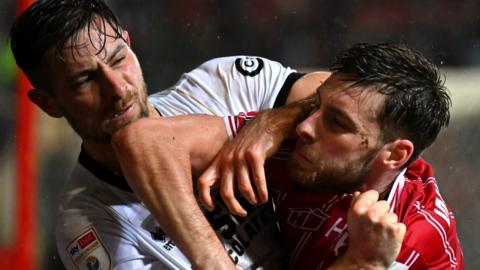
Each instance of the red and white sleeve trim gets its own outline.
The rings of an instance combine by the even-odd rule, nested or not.
[[[248,112],[246,113],[242,112],[237,115],[231,116],[226,116],[223,118],[226,129],[227,134],[229,139],[232,139],[237,136],[238,131],[246,124],[254,118],[257,114],[257,112]]]

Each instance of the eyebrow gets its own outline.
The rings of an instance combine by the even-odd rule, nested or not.
[[[355,130],[359,130],[360,129],[360,125],[344,111],[339,108],[331,106],[327,106],[326,109],[328,111],[337,115],[349,123]]]
[[[329,104],[321,104],[321,97],[319,89],[317,89],[316,94],[317,100],[320,105],[325,107],[326,112],[332,113],[338,115],[343,119],[349,123],[356,130],[360,130],[361,125],[354,120],[350,115],[340,108],[338,107],[333,106]]]
[[[125,48],[125,43],[120,43],[113,51],[108,58],[109,59],[105,62],[108,63],[114,58],[115,58],[116,55]]]

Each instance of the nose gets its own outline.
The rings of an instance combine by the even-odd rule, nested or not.
[[[316,121],[319,115],[318,111],[316,111],[309,116],[299,124],[298,124],[296,128],[296,132],[300,140],[302,140],[305,142],[311,142],[315,141],[316,135],[315,131]]]
[[[128,87],[127,83],[120,72],[109,68],[110,67],[106,67],[102,69],[102,81],[101,86],[103,95],[113,100],[118,100],[124,98],[128,91]]]

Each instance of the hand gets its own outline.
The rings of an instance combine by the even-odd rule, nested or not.
[[[236,138],[226,143],[211,164],[201,176],[198,180],[198,189],[201,200],[209,210],[214,210],[214,203],[211,197],[210,189],[220,181],[220,194],[226,205],[233,214],[245,216],[247,213],[237,200],[234,194],[235,179],[236,179],[239,192],[252,204],[264,203],[268,201],[268,193],[264,169],[265,160],[277,151],[281,143],[288,135],[289,129],[284,125],[285,119],[281,119],[281,114],[278,114],[273,111],[265,111],[258,114],[255,119],[241,129]],[[255,191],[251,180],[252,179],[255,186]]]
[[[366,269],[384,269],[388,268],[399,254],[402,242],[405,235],[406,228],[404,224],[398,222],[397,215],[389,211],[389,205],[385,200],[378,201],[379,195],[377,191],[371,190],[361,194],[356,192],[352,200],[348,214],[349,247],[345,255],[349,261],[366,266],[371,266]]]

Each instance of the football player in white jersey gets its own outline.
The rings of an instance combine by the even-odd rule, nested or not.
[[[11,30],[11,47],[18,65],[27,75],[34,87],[28,94],[30,100],[52,117],[64,117],[83,140],[78,163],[60,198],[56,232],[58,250],[67,269],[188,269],[192,267],[203,269],[220,269],[270,267],[277,257],[272,211],[266,206],[254,209],[247,218],[236,218],[226,213],[226,207],[208,216],[216,232],[212,228],[193,197],[169,193],[170,187],[152,185],[152,191],[159,195],[160,201],[146,200],[146,207],[138,198],[149,198],[144,189],[139,189],[135,184],[136,179],[127,176],[128,184],[123,176],[121,166],[111,144],[111,139],[119,129],[141,118],[158,119],[166,132],[147,143],[154,144],[176,140],[167,130],[176,126],[180,127],[198,126],[203,132],[193,135],[201,140],[220,138],[198,148],[219,148],[224,142],[225,130],[211,128],[218,120],[211,117],[187,118],[165,119],[159,117],[190,113],[204,113],[222,116],[252,110],[257,111],[296,100],[307,94],[293,91],[295,82],[314,82],[318,86],[329,74],[313,73],[303,77],[292,70],[272,61],[256,57],[238,57],[217,59],[206,63],[196,70],[186,74],[172,90],[147,98],[145,85],[138,60],[130,48],[128,33],[121,28],[116,17],[102,0],[49,0],[35,2],[18,18]],[[175,173],[176,163],[166,160],[162,166]],[[172,149],[172,156],[183,158],[181,149]],[[192,191],[191,180],[190,186],[179,183],[188,190]],[[202,163],[198,160],[191,160],[194,165]],[[172,212],[177,206],[184,211]],[[226,85],[231,92],[222,92]],[[179,175],[189,180],[191,175]],[[175,186],[175,181],[164,181]]]

